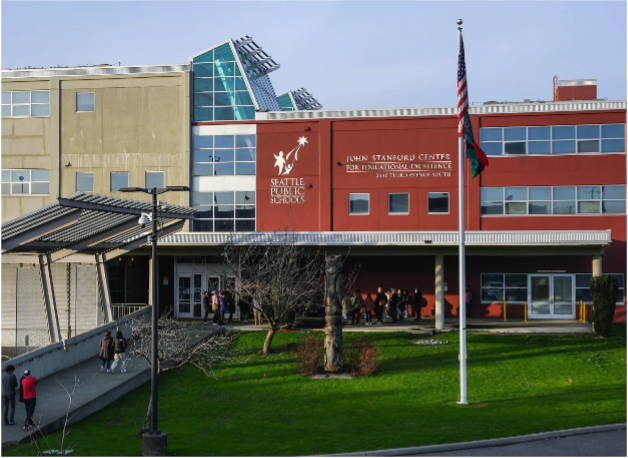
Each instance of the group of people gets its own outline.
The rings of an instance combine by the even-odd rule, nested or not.
[[[208,324],[209,313],[213,313],[213,325],[215,326],[227,324],[231,324],[233,320],[233,316],[235,312],[236,302],[234,295],[231,291],[225,290],[223,291],[213,291],[210,298],[210,291],[205,291],[203,298],[204,319],[204,323]],[[252,312],[254,320],[256,325],[262,325],[262,316],[260,310],[251,299],[241,295],[237,301],[237,305],[240,311],[240,321],[243,323],[249,323],[249,318]]]
[[[112,338],[110,330],[105,332],[105,336],[101,341],[101,348],[99,353],[99,357],[101,360],[101,371],[104,371],[106,365],[107,373],[113,373],[119,362],[121,363],[121,371],[122,373],[126,372],[126,358],[127,340],[123,337],[122,332],[118,329],[115,340]]]
[[[34,425],[33,416],[36,405],[36,387],[38,380],[32,375],[30,370],[26,369],[18,384],[17,378],[14,374],[15,368],[13,365],[8,365],[2,378],[3,426],[11,426],[16,424],[14,420],[15,410],[16,406],[15,401],[16,391],[19,387],[19,402],[24,403],[26,412],[26,418],[23,429],[26,431],[30,430]]]
[[[409,318],[409,306],[412,306],[412,316],[416,316],[415,320],[420,320],[420,312],[423,300],[422,294],[419,288],[415,288],[414,294],[410,296],[407,289],[401,290],[397,288],[391,288],[385,292],[380,286],[376,294],[368,293],[364,299],[359,289],[356,289],[351,296],[345,297],[342,301],[343,322],[348,325],[351,316],[351,324],[360,324],[360,316],[363,315],[367,326],[372,325],[373,314],[377,319],[379,324],[383,325],[386,321],[386,315],[390,316],[393,322]]]

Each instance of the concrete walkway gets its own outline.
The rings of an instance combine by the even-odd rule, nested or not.
[[[148,363],[144,360],[137,360],[132,363],[125,374],[120,373],[120,364],[116,368],[116,372],[112,374],[100,370],[101,361],[96,357],[75,366],[58,372],[38,382],[37,389],[37,403],[34,416],[35,423],[39,423],[43,433],[48,434],[62,429],[69,403],[69,398],[60,383],[71,392],[75,383],[75,377],[79,378],[79,383],[85,383],[77,390],[73,400],[73,406],[70,415],[76,413],[71,423],[77,422],[91,414],[102,409],[125,394],[150,380],[150,371]],[[2,426],[2,448],[12,445],[29,442],[29,433],[22,429],[26,417],[24,405],[16,400],[15,426]],[[195,343],[205,339],[222,328],[218,327],[201,325],[196,327],[198,333],[194,338]],[[32,374],[37,377],[36,373]]]

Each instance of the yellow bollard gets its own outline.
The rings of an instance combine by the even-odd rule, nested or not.
[[[504,299],[503,304],[503,321],[505,322],[507,321],[506,306],[506,302]]]
[[[583,301],[580,301],[580,313],[579,318],[580,322],[584,322],[583,319]]]
[[[527,322],[528,320],[528,315],[527,302],[524,302],[524,322]]]

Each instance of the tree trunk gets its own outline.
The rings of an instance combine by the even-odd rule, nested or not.
[[[342,312],[340,296],[342,279],[342,264],[340,255],[331,255],[326,257],[326,289],[325,306],[326,313],[324,370],[330,372],[337,372],[341,371],[344,365],[342,329]]]
[[[270,350],[270,346],[272,342],[274,335],[276,331],[274,327],[272,326],[271,326],[266,337],[263,348],[261,353],[264,355],[268,355]]]

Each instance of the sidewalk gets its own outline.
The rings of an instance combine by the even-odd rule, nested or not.
[[[76,376],[84,385],[77,390],[73,400],[72,414],[78,412],[73,418],[70,424],[75,423],[93,413],[102,409],[125,394],[150,380],[150,372],[148,363],[144,360],[135,360],[124,374],[120,373],[120,366],[116,367],[116,372],[112,374],[100,370],[101,361],[96,357],[80,364],[59,372],[39,381],[37,387],[37,403],[34,416],[34,422],[40,423],[42,432],[46,434],[62,429],[70,400],[59,382],[71,392],[74,386]],[[2,448],[12,445],[29,442],[29,433],[22,429],[26,417],[24,405],[16,400],[15,426],[2,426]],[[195,342],[205,339],[222,328],[202,325],[196,327],[198,331]],[[37,377],[36,373],[32,374]]]

